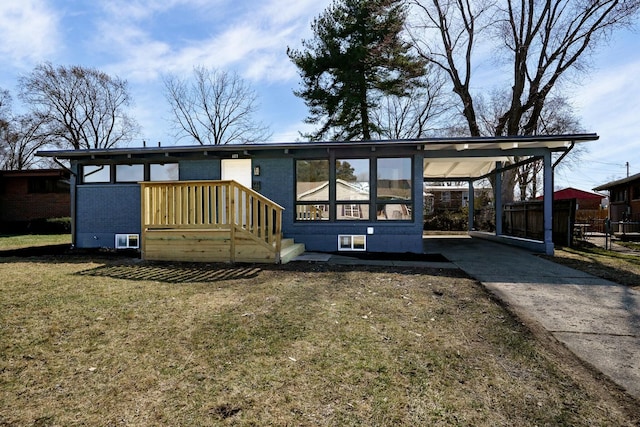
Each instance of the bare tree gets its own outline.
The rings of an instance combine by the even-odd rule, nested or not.
[[[494,125],[493,135],[532,135],[538,128],[538,124],[546,99],[564,76],[580,68],[582,59],[604,38],[617,28],[631,24],[640,7],[640,0],[607,0],[603,1],[555,0],[531,1],[505,0],[491,4],[485,0],[413,0],[413,6],[422,13],[422,20],[416,21],[412,31],[414,41],[422,56],[443,69],[447,74],[461,102],[463,114],[467,120],[470,136],[480,136],[481,131],[477,123],[477,117],[471,85],[472,71],[476,66],[473,54],[480,34],[496,37],[499,42],[494,48],[505,52],[505,60],[512,76],[504,76],[510,88],[510,98],[503,114]]]
[[[537,128],[533,134],[567,134],[583,132],[584,130],[569,101],[561,95],[554,94],[549,96],[540,114]],[[478,97],[477,109],[479,119],[478,123],[481,130],[489,132],[504,114],[504,109],[508,102],[509,92],[505,90],[497,90],[492,93],[489,99]],[[541,179],[540,175],[544,166],[540,159],[517,167],[514,171],[513,177],[517,186],[520,200],[537,197]],[[578,163],[586,148],[580,145],[575,147],[559,167],[571,167]],[[512,157],[512,163],[522,160],[518,157]]]
[[[204,67],[196,67],[193,71],[193,81],[180,79],[174,75],[164,76],[165,94],[171,107],[172,117],[178,136],[190,137],[202,145],[218,145],[238,143],[249,143],[267,140],[271,135],[267,126],[254,120],[254,116],[258,108],[257,93],[245,83],[238,74]]]
[[[10,93],[6,90],[0,88],[0,167],[3,169],[7,169],[5,166],[7,157],[9,152],[9,141],[11,137],[11,131],[10,127],[11,123],[11,98]]]
[[[42,134],[44,122],[31,114],[27,114],[19,116],[14,116],[12,110],[12,99],[8,91],[4,90],[0,90],[0,169],[7,170],[23,170],[34,166],[40,163],[35,156],[35,152],[48,143],[47,137]]]
[[[582,68],[589,53],[614,30],[632,23],[638,12],[640,0],[614,0],[592,1],[570,0],[499,0],[495,2],[488,0],[413,0],[412,4],[421,17],[415,20],[411,32],[416,47],[424,58],[441,68],[449,77],[471,136],[481,136],[484,128],[478,122],[477,95],[472,92],[472,73],[478,66],[475,54],[480,39],[497,41],[492,47],[494,54],[502,53],[508,71],[497,79],[510,90],[500,114],[489,128],[485,122],[484,130],[492,135],[532,135],[541,130],[542,113],[548,98],[563,79]],[[509,179],[503,188],[513,194],[514,179]]]
[[[451,115],[453,108],[448,96],[445,92],[446,81],[438,69],[432,69],[422,78],[422,82],[411,88],[408,93],[402,96],[396,96],[390,95],[382,98],[379,102],[379,106],[372,111],[372,119],[382,138],[399,139],[424,138],[430,135],[447,133],[451,132]]]
[[[49,138],[46,132],[47,122],[42,120],[42,118],[32,114],[25,114],[14,118],[7,135],[6,144],[6,149],[2,164],[2,169],[9,170],[21,170],[43,166],[43,161],[36,158],[35,153],[42,148],[49,144]]]
[[[112,77],[96,69],[77,66],[62,66],[54,67],[50,62],[36,66],[32,73],[19,79],[20,98],[31,107],[38,120],[46,124],[45,134],[59,146],[76,149],[107,148],[126,144],[139,133],[139,127],[135,120],[128,115],[125,110],[131,103],[127,82],[116,77]]]

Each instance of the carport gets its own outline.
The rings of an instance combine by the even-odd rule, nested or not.
[[[593,141],[599,138],[596,134],[508,137],[474,138],[451,140],[435,140],[423,146],[423,180],[432,182],[448,181],[467,182],[469,187],[469,194],[473,194],[475,181],[489,178],[493,185],[496,215],[495,220],[495,233],[480,232],[473,229],[474,219],[474,198],[469,196],[469,210],[468,231],[471,236],[499,241],[524,247],[531,250],[552,255],[554,251],[552,234],[553,222],[552,210],[553,204],[554,169],[565,156],[574,148],[575,144]],[[504,172],[541,159],[543,163],[543,195],[544,237],[542,241],[512,237],[503,234],[503,211],[502,188],[504,184]]]

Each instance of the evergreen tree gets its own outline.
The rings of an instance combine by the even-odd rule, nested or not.
[[[302,41],[303,51],[287,49],[288,55],[298,68],[302,81],[302,88],[294,93],[304,99],[311,112],[305,122],[320,125],[316,131],[304,136],[312,140],[329,139],[333,140],[370,139],[379,136],[380,132],[372,118],[382,96],[403,96],[413,87],[419,84],[419,79],[425,72],[424,62],[410,52],[411,45],[402,40],[401,35],[406,17],[406,8],[401,0],[334,0],[333,4],[312,22],[314,38]]]

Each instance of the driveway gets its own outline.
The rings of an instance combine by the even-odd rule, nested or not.
[[[457,236],[425,239],[425,251],[443,255],[465,272],[476,279],[508,305],[521,317],[536,321],[580,358],[603,373],[633,396],[640,400],[640,293],[629,288],[543,259],[523,249],[475,238]]]

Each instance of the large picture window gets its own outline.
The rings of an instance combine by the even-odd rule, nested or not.
[[[335,218],[338,220],[370,220],[369,209],[370,192],[369,179],[369,159],[341,159],[336,161],[335,165],[336,171],[336,209]]]
[[[376,215],[378,220],[411,220],[413,208],[412,191],[412,162],[411,158],[379,158],[377,161],[377,177],[376,186],[377,190],[376,199]]]
[[[329,220],[329,160],[296,160],[296,220]]]
[[[411,221],[413,217],[413,163],[411,157],[405,158],[380,158],[376,159],[362,158],[337,158],[332,164],[328,159],[308,160],[296,160],[296,212],[295,216],[297,221],[317,221],[321,220],[342,221],[380,221],[397,220]],[[372,176],[373,170],[376,175],[375,180]]]

